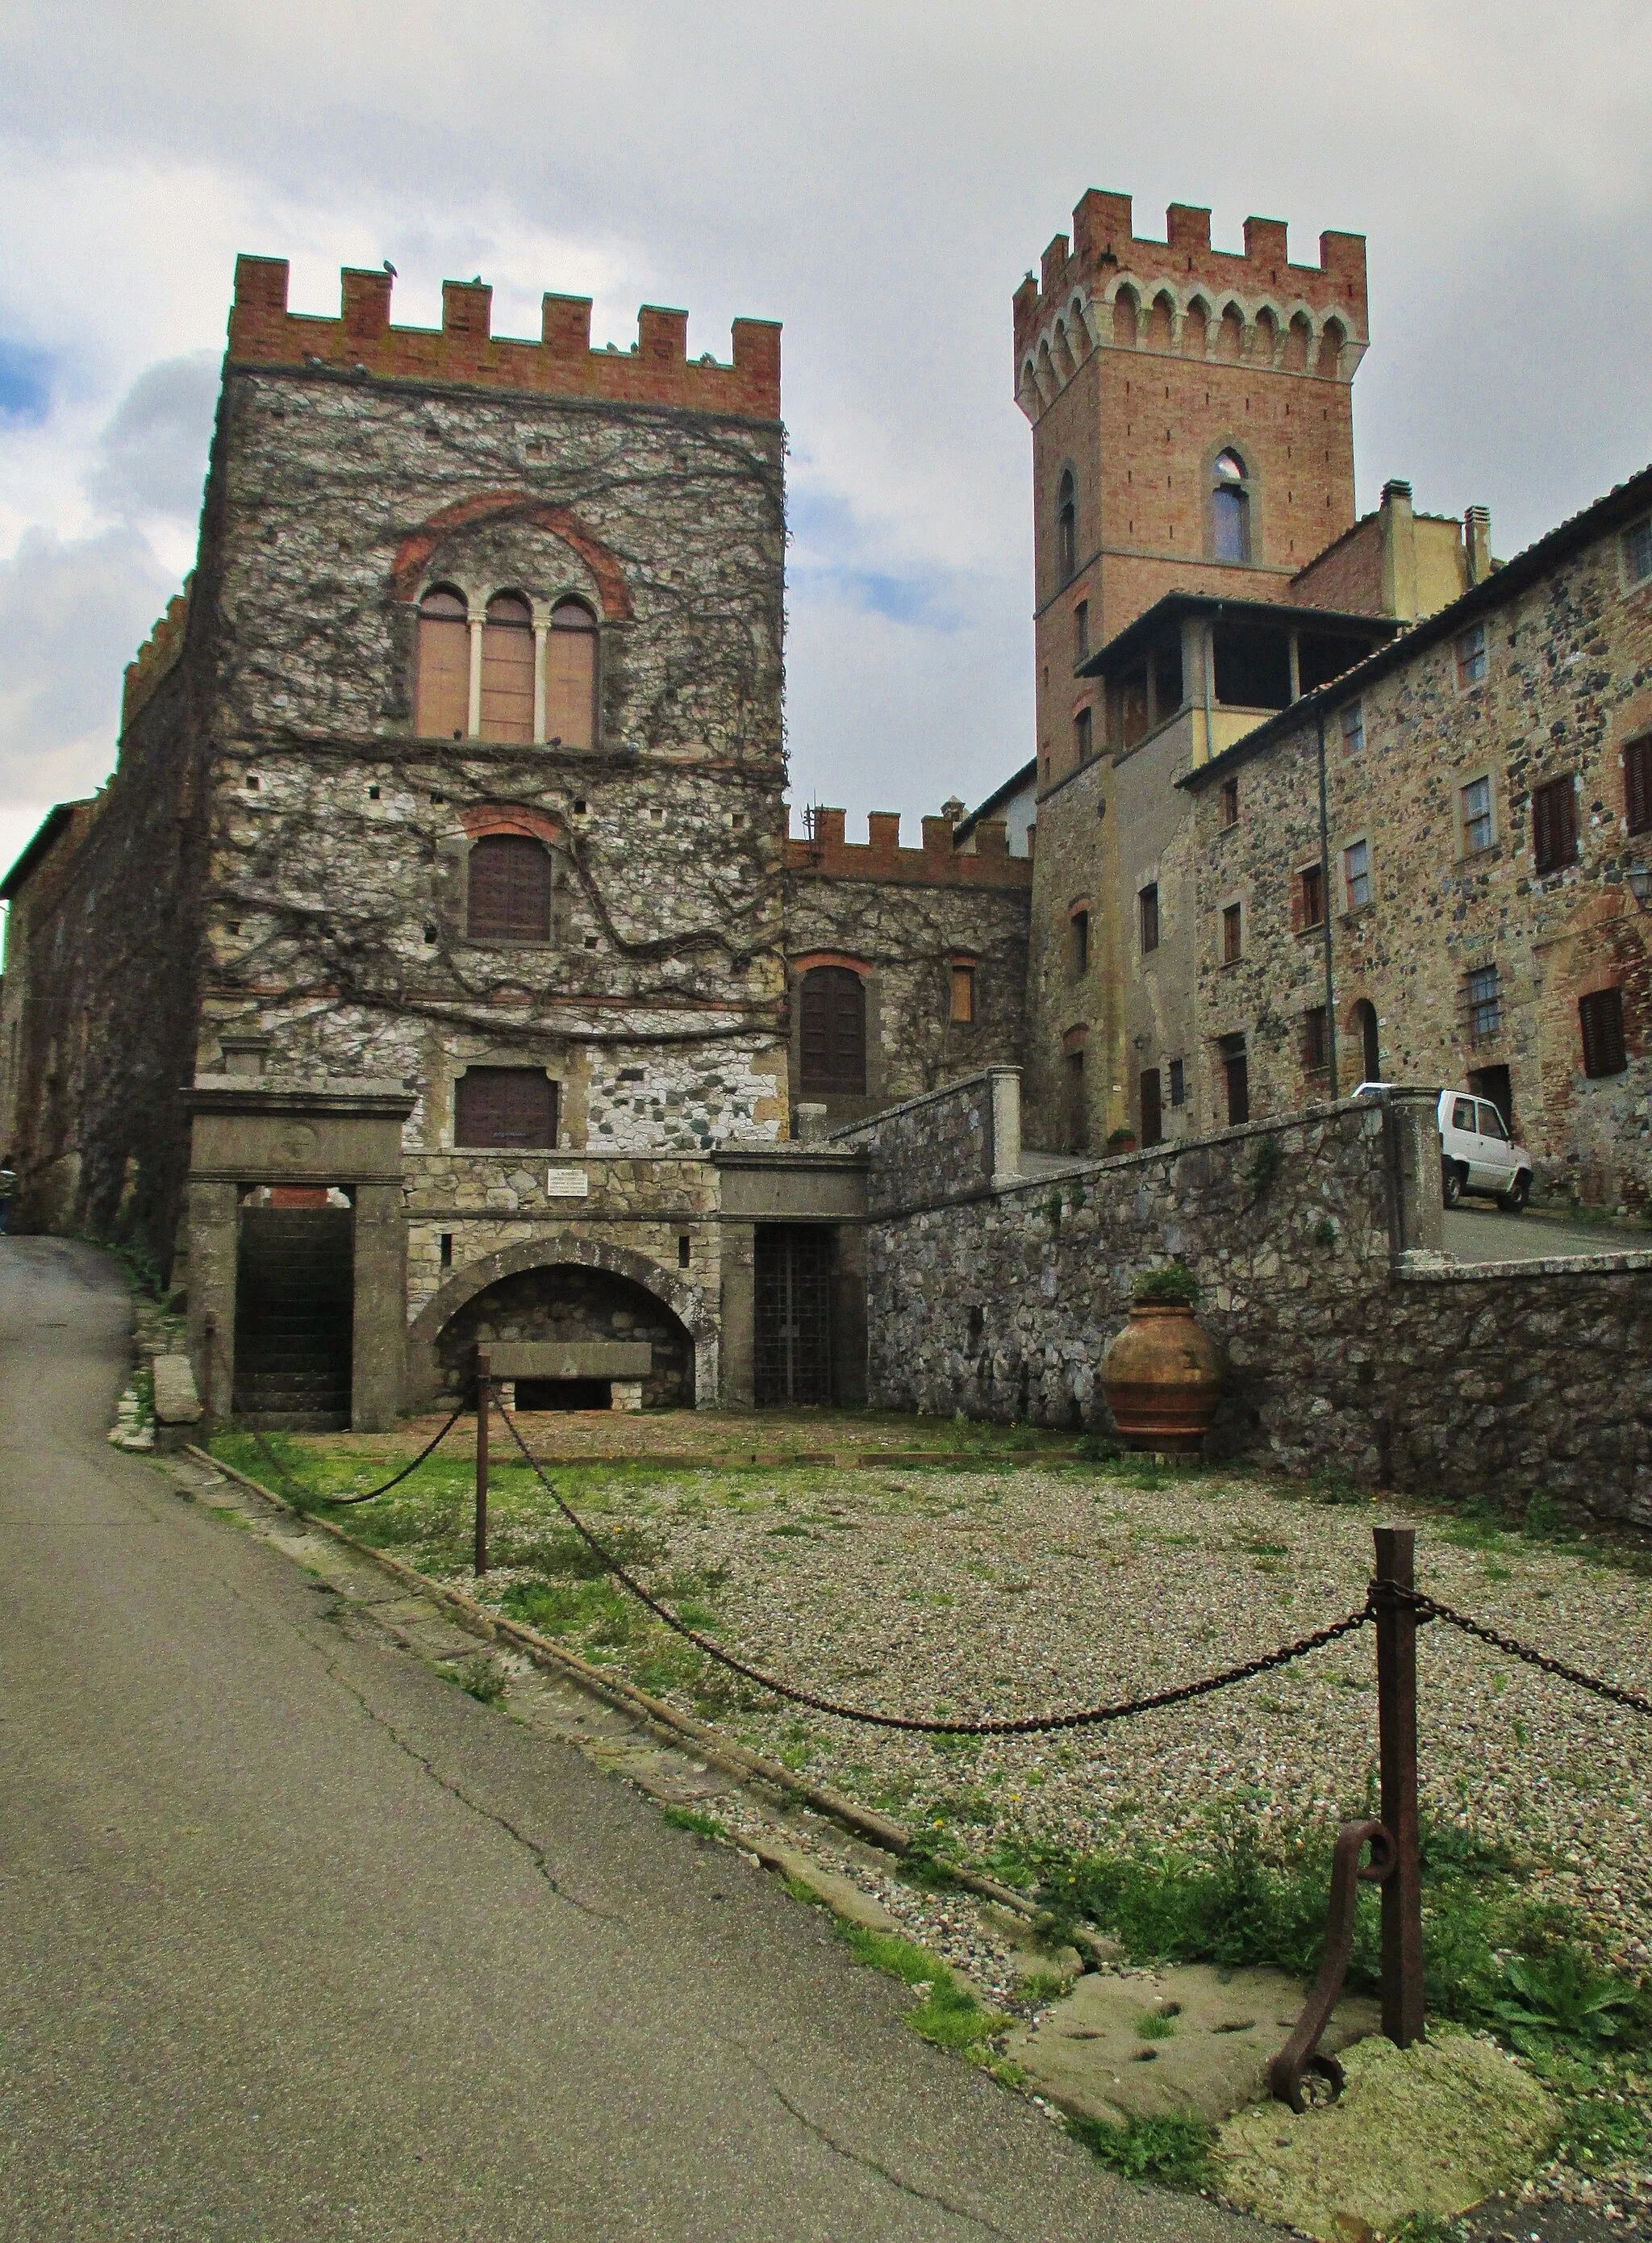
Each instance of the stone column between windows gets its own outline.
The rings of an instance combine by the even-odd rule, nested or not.
[[[473,617],[469,620],[470,643],[469,650],[470,660],[467,732],[470,738],[479,738],[480,731],[483,621]]]
[[[548,637],[548,624],[537,622],[534,624],[534,647],[533,739],[534,744],[544,744],[547,738],[547,709],[546,666]]]

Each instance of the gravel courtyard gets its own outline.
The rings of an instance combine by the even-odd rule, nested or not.
[[[1320,1628],[1364,1601],[1375,1522],[1416,1526],[1420,1586],[1498,1628],[1629,1687],[1652,1690],[1652,1579],[1623,1553],[1242,1475],[1085,1462],[1046,1442],[1032,1455],[983,1439],[955,1463],[826,1468],[792,1463],[687,1468],[681,1420],[634,1433],[635,1463],[572,1461],[608,1431],[588,1420],[521,1419],[531,1448],[566,1458],[554,1477],[566,1497],[689,1622],[755,1665],[826,1694],[890,1712],[967,1716],[1064,1710],[1167,1687]],[[940,1844],[1009,1875],[1030,1849],[1205,1845],[1213,1808],[1242,1802],[1266,1826],[1360,1810],[1376,1781],[1374,1635],[1370,1630],[1209,1700],[1098,1730],[1006,1741],[908,1737],[776,1704],[711,1667],[593,1572],[527,1471],[498,1464],[494,1473],[494,1554],[482,1597],[800,1771],[930,1831]],[[1600,1955],[1636,1977],[1652,1968],[1652,1893],[1645,1839],[1652,1725],[1434,1625],[1420,1638],[1420,1752],[1426,1812],[1503,1840],[1532,1861],[1534,1886],[1576,1910]],[[352,1532],[395,1547],[427,1573],[470,1585],[468,1463],[455,1446],[393,1493],[346,1515]],[[285,1471],[318,1493],[370,1485],[415,1445],[281,1437]],[[963,1437],[907,1420],[901,1438],[945,1446]],[[267,1478],[270,1459],[238,1443],[233,1460]],[[708,1458],[719,1445],[704,1419],[694,1433]],[[841,1428],[808,1436],[812,1449],[844,1441]],[[746,1420],[740,1440],[774,1438]]]

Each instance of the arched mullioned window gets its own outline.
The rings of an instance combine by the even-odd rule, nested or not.
[[[546,734],[566,747],[589,748],[595,744],[598,671],[597,621],[589,609],[578,600],[570,598],[559,602],[551,614],[546,662]]]
[[[1058,580],[1064,583],[1075,574],[1077,566],[1076,486],[1072,472],[1069,469],[1063,472],[1058,486],[1057,510],[1057,558]]]
[[[1248,562],[1251,557],[1250,506],[1244,461],[1231,448],[1219,454],[1214,464],[1211,500],[1212,553],[1218,561]]]
[[[499,593],[488,601],[482,637],[480,736],[486,740],[525,744],[534,741],[535,643],[531,608],[526,599],[514,593]]]
[[[546,845],[528,835],[488,835],[476,841],[468,854],[467,932],[476,941],[548,942],[552,936],[553,864]]]
[[[417,686],[415,726],[419,735],[433,738],[463,738],[468,728],[469,693],[469,636],[467,603],[461,595],[448,586],[433,588],[421,601],[419,612]]]

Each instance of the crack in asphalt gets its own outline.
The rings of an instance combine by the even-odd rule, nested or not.
[[[544,1849],[507,1816],[474,1797],[455,1779],[442,1772],[433,1761],[398,1728],[393,1721],[370,1703],[366,1696],[343,1672],[339,1665],[299,1621],[288,1623],[319,1660],[326,1674],[355,1703],[371,1723],[383,1729],[395,1745],[428,1778],[473,1815],[500,1830],[527,1854],[535,1869],[558,1899],[594,1922],[623,1925],[624,1918],[581,1899],[564,1887],[553,1869]]]
[[[763,2087],[803,2129],[838,2157],[872,2173],[900,2192],[923,2203],[932,2205],[1004,2243],[1016,2243],[1016,2239],[977,2212],[936,2192],[924,2189],[902,2177],[865,2152],[847,2146],[793,2101],[764,2071],[749,2051],[740,2050]]]

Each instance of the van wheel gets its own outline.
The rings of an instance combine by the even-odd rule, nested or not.
[[[1463,1185],[1462,1173],[1459,1166],[1447,1159],[1441,1162],[1441,1184],[1443,1205],[1448,1209],[1454,1208],[1460,1203]]]
[[[1505,1212],[1516,1214],[1523,1210],[1527,1204],[1532,1179],[1527,1171],[1520,1171],[1509,1190],[1499,1196],[1497,1204]]]

